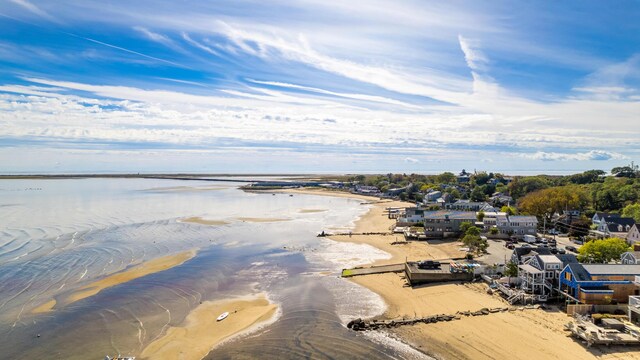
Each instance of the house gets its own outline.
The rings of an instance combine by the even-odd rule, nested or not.
[[[468,183],[470,180],[470,174],[468,173],[463,169],[460,173],[456,178],[458,183]]]
[[[593,215],[592,219],[592,223],[598,225],[600,225],[601,221],[606,217],[620,217],[620,214],[601,212],[597,212]]]
[[[497,220],[500,216],[502,218],[506,217],[506,213],[504,212],[484,212],[483,225],[484,230],[486,231],[495,226],[497,226]]]
[[[544,248],[522,247],[516,247],[513,251],[511,258],[511,262],[520,265],[527,263],[529,260],[537,255],[551,255],[551,252],[549,248]]]
[[[624,264],[640,264],[640,251],[628,251],[630,252],[626,252],[621,255],[621,263]]]
[[[559,281],[559,289],[561,293],[564,293],[584,304],[608,304],[612,302],[617,303],[626,303],[630,295],[639,295],[638,288],[635,282],[635,277],[640,275],[640,265],[616,264],[587,264],[571,263],[566,265],[560,274]]]
[[[382,195],[380,191],[377,187],[373,186],[359,185],[355,185],[355,186],[352,192],[365,195],[372,195],[377,196]]]
[[[422,221],[423,219],[424,211],[425,210],[418,207],[413,207],[409,208],[405,208],[404,213],[404,215],[401,215],[397,220],[398,223],[406,223],[404,224],[413,223],[417,223]]]
[[[501,234],[506,234],[515,236],[521,238],[525,235],[537,235],[537,226],[538,222],[536,216],[497,216],[496,219],[496,226]]]
[[[606,236],[616,236],[626,238],[627,234],[631,229],[631,227],[635,224],[635,220],[633,218],[616,216],[606,216],[601,219],[597,230]]]
[[[636,223],[631,227],[631,228],[627,234],[626,239],[627,243],[631,245],[635,244],[636,242],[640,242],[640,224]]]
[[[424,200],[426,202],[435,202],[438,198],[442,197],[442,192],[440,191],[430,191],[425,195]]]
[[[506,194],[497,192],[496,191],[489,199],[491,203],[495,206],[500,205],[508,205],[514,202],[512,197]]]
[[[534,255],[525,258],[523,264],[518,266],[519,270],[518,275],[520,279],[521,288],[530,294],[545,296],[549,296],[553,295],[553,290],[557,289],[560,273],[565,266],[570,263],[577,263],[578,261],[574,255],[570,254],[555,255],[542,251],[542,254],[538,253]]]
[[[439,238],[460,235],[460,225],[464,222],[469,222],[473,224],[476,220],[476,213],[469,211],[454,211],[441,210],[437,211],[423,211],[423,219],[425,235],[432,238]]]
[[[486,202],[473,202],[469,200],[461,199],[453,203],[446,205],[447,209],[461,211],[474,211],[495,212],[499,210],[492,206]]]

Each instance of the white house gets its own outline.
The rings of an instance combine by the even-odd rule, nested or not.
[[[602,212],[597,212],[593,215],[592,219],[592,223],[598,225],[598,227],[605,217],[620,217],[620,215],[618,214]]]
[[[627,234],[626,240],[627,242],[628,243],[632,245],[636,243],[636,242],[640,242],[640,225],[636,222],[631,228]]]
[[[640,251],[629,251],[631,252],[626,252],[621,255],[621,263],[624,264],[631,265],[636,264],[640,264]]]
[[[598,231],[602,233],[607,236],[620,236],[625,238],[627,233],[631,230],[631,227],[635,224],[635,220],[633,218],[614,216],[606,216],[600,220],[598,227]]]

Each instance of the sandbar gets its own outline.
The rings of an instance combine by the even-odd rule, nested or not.
[[[315,213],[324,212],[328,211],[328,209],[301,209],[300,208],[299,213]]]
[[[229,222],[222,220],[217,220],[205,219],[201,217],[189,217],[187,218],[180,219],[177,221],[185,223],[193,223],[203,225],[218,226],[225,225],[229,224]]]
[[[263,294],[253,298],[222,301],[205,301],[194,309],[180,326],[168,328],[164,334],[146,346],[141,354],[142,359],[201,359],[209,353],[215,346],[239,333],[247,331],[273,320],[277,310],[277,305],[269,302]],[[230,312],[229,316],[224,321],[217,321],[217,316],[224,312]]]
[[[289,221],[292,219],[284,218],[268,218],[248,217],[240,217],[236,219],[241,221],[248,222],[257,223],[276,222],[280,222]]]
[[[54,307],[56,304],[56,300],[52,299],[45,303],[38,306],[31,311],[33,314],[37,314],[44,313],[52,311]]]
[[[163,271],[180,265],[197,255],[195,250],[191,250],[180,253],[153,259],[111,275],[84,286],[80,288],[64,299],[63,303],[67,305],[94,295],[105,289],[143,277],[147,275]]]

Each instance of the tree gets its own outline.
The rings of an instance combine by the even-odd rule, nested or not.
[[[629,217],[633,218],[637,222],[635,223],[640,223],[640,203],[635,203],[637,204],[630,204],[623,208],[622,215],[624,217]]]
[[[457,178],[453,173],[449,172],[445,172],[436,176],[436,182],[442,184],[449,184],[456,183],[457,179]]]
[[[460,231],[464,234],[466,234],[467,230],[471,227],[473,227],[473,225],[471,222],[465,221],[466,222],[462,222],[459,227]]]
[[[476,185],[482,185],[486,184],[491,177],[490,175],[485,172],[480,172],[472,176],[473,177]]]
[[[498,228],[494,226],[489,229],[489,234],[493,235],[497,235],[499,232]]]
[[[486,199],[486,195],[482,186],[476,186],[472,191],[470,196],[470,200],[478,202],[485,201]]]
[[[579,249],[579,260],[582,262],[607,263],[614,260],[619,261],[622,254],[630,250],[630,247],[625,240],[618,238],[606,238],[608,239],[596,240],[588,242]]]
[[[626,166],[618,167],[614,167],[611,171],[612,175],[616,176],[617,177],[622,177],[633,178],[637,177],[639,173],[639,169],[638,165],[636,165],[632,161],[631,164]]]
[[[546,178],[538,176],[531,177],[517,178],[508,185],[509,191],[511,196],[516,199],[521,197],[529,193],[547,188],[551,186],[550,181]]]
[[[589,204],[589,195],[583,187],[576,185],[568,185],[570,186],[554,187],[541,190],[529,194],[519,200],[519,206],[522,212],[542,218],[545,215],[548,219],[554,212],[561,212],[565,209],[583,209]]]
[[[511,261],[506,264],[505,273],[505,275],[509,277],[517,277],[518,275],[518,266],[515,262]]]
[[[474,226],[470,226],[466,229],[465,234],[466,235],[479,236],[480,234],[480,230],[478,227]]]
[[[468,247],[471,252],[483,252],[487,249],[488,245],[487,241],[483,239],[478,235],[467,234],[463,237],[462,241],[464,245]]]
[[[477,220],[480,222],[482,222],[485,216],[485,215],[484,211],[481,211],[477,213]]]
[[[600,177],[606,174],[603,170],[589,170],[582,173],[569,176],[569,182],[576,184],[588,184],[600,181]]]
[[[517,211],[515,207],[508,206],[504,205],[506,206],[502,206],[501,211],[502,212],[504,212],[509,216],[517,214]]]

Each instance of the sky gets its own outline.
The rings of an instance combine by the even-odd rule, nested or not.
[[[251,173],[281,173],[380,172],[433,173],[474,169],[510,173],[568,173],[594,169],[609,170],[640,158],[640,1],[378,1],[191,1],[72,1],[0,0],[0,173],[164,172]]]

